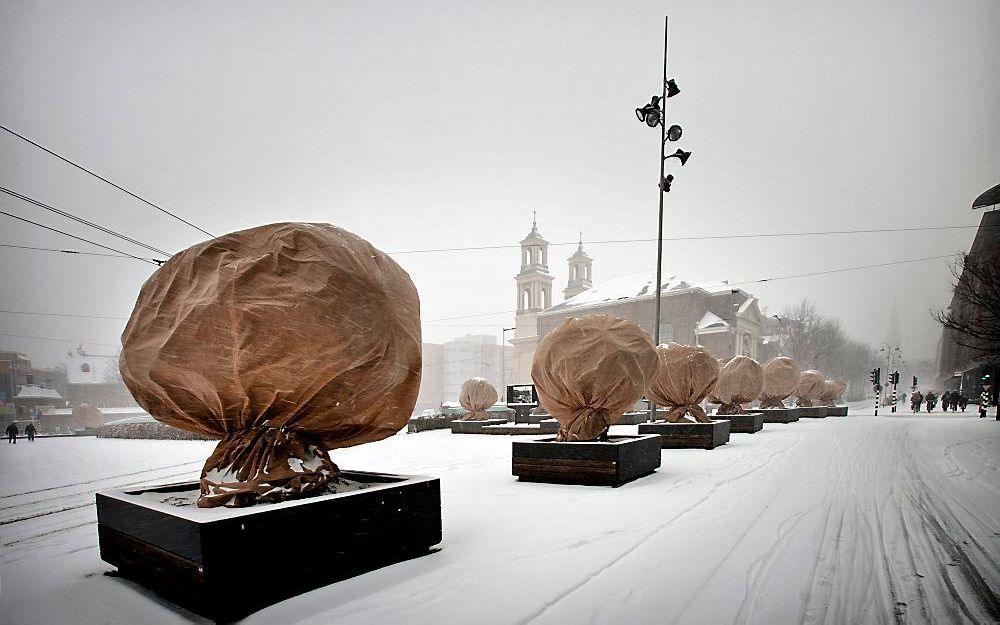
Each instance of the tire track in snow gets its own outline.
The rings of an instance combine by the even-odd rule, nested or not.
[[[554,599],[546,603],[527,617],[519,621],[523,625],[536,620],[563,602],[569,597],[596,579],[605,574],[610,569],[642,548],[648,541],[661,533],[682,517],[696,509],[711,498],[719,488],[766,468],[786,451],[794,446],[799,437],[795,437],[791,442],[776,453],[768,454],[764,462],[752,468],[737,475],[718,480],[711,487],[705,491],[704,495],[693,503],[680,511],[664,523],[658,525],[629,548],[625,550],[613,558],[604,565],[571,586]]]

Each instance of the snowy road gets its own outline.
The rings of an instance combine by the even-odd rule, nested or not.
[[[442,551],[302,595],[252,615],[246,623],[538,623],[993,623],[1000,619],[1000,423],[970,415],[853,416],[768,425],[757,435],[734,434],[731,443],[715,450],[665,450],[659,472],[617,489],[517,483],[510,475],[510,438],[424,432],[333,453],[335,462],[346,468],[432,475],[441,477],[445,538]],[[86,439],[43,439],[0,449],[0,614],[4,623],[170,623],[201,620],[104,571],[112,570],[97,555],[93,492],[103,488],[195,477],[214,444],[194,441],[131,441]]]

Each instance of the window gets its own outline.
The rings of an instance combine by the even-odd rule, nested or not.
[[[88,373],[91,371],[89,363],[81,363],[80,368],[81,372]]]
[[[531,302],[530,293],[529,289],[525,288],[522,293],[521,302],[521,310],[527,310],[531,308]]]
[[[591,266],[587,264],[586,269],[586,278],[588,281],[592,281],[591,274]]]
[[[542,308],[547,308],[550,306],[549,299],[549,293],[547,288],[543,288],[541,291],[542,301]]]
[[[572,265],[571,268],[571,280],[577,280],[578,278],[578,268],[576,265]]]

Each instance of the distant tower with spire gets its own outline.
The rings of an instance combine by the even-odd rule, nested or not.
[[[581,231],[578,247],[574,254],[568,258],[568,276],[567,287],[563,290],[564,298],[567,300],[587,290],[592,287],[592,259],[583,249],[583,240]]]
[[[549,242],[542,237],[537,228],[537,213],[534,213],[531,231],[520,243],[521,249],[521,269],[515,277],[516,285],[516,312],[515,321],[516,329],[511,342],[514,346],[515,359],[516,383],[531,383],[531,364],[538,341],[536,317],[538,313],[552,306],[552,285],[554,278],[548,272],[547,258]]]

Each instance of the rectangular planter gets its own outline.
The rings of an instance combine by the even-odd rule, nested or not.
[[[451,430],[453,434],[482,434],[484,426],[492,426],[503,425],[508,422],[504,419],[488,419],[482,420],[466,421],[458,420],[451,421]]]
[[[552,434],[557,434],[559,430],[559,424],[557,419],[549,418],[538,423],[530,424],[511,424],[507,423],[498,425],[488,425],[483,427],[476,433],[490,435],[530,435],[534,436]]]
[[[447,429],[451,427],[451,423],[455,417],[442,415],[433,417],[413,417],[408,421],[407,430],[408,433],[418,433],[423,431],[441,429]]]
[[[764,423],[781,423],[785,424],[795,422],[799,420],[799,408],[785,408],[783,409],[761,409],[757,411],[762,412],[764,419]]]
[[[828,406],[827,409],[826,416],[831,417],[846,417],[848,413],[848,406]]]
[[[96,494],[100,558],[118,568],[120,574],[141,584],[190,611],[218,621],[233,621],[274,603],[314,589],[427,553],[442,540],[440,486],[438,478],[343,471],[340,477],[365,484],[361,489],[245,508],[198,508],[192,504],[173,505],[168,498],[191,500],[198,493],[199,483],[192,482],[140,489],[102,491]]]
[[[751,434],[762,430],[764,425],[764,415],[759,410],[745,414],[733,415],[720,415],[716,418],[730,421],[730,433],[747,433]]]
[[[638,428],[639,434],[660,434],[662,448],[694,448],[713,449],[727,443],[730,438],[730,420],[716,420],[709,423],[671,423],[662,421],[640,424]]]
[[[512,474],[518,477],[520,481],[588,485],[617,486],[655,471],[661,464],[660,442],[656,436],[610,436],[608,442],[557,442],[552,438],[529,441],[514,441],[512,452]]]
[[[650,421],[649,420],[649,413],[645,411],[638,412],[628,412],[623,414],[615,423],[615,425],[636,425]]]
[[[800,418],[825,418],[827,415],[827,408],[823,406],[816,406],[814,407],[798,407]]]

